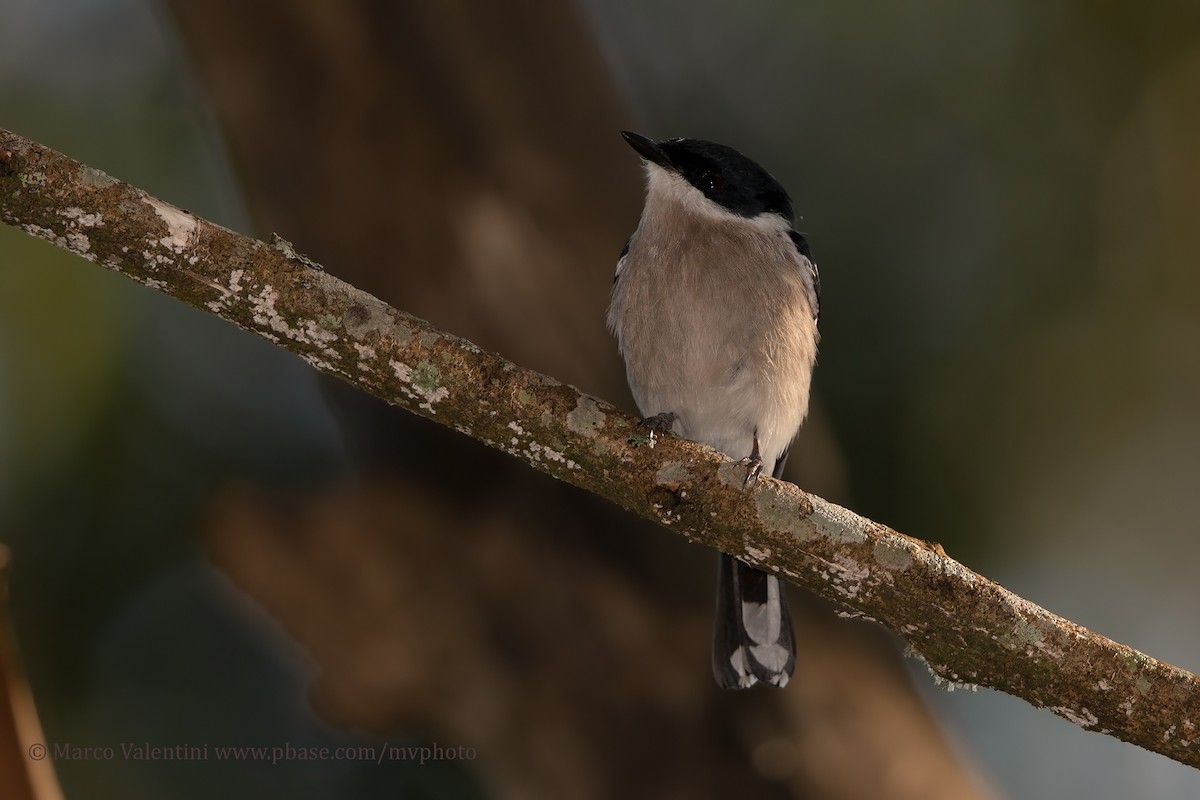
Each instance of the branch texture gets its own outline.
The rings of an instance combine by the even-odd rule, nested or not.
[[[695,542],[734,554],[839,604],[847,613],[877,621],[903,637],[939,680],[999,689],[1046,708],[1088,730],[1105,733],[1192,766],[1200,766],[1200,681],[1196,676],[1099,635],[1028,602],[946,556],[940,547],[908,537],[780,481],[765,478],[749,491],[742,486],[744,471],[708,447],[671,437],[652,444],[636,430],[637,419],[554,379],[521,367],[429,325],[322,271],[281,239],[269,245],[215,225],[45,147],[0,128],[0,218],[7,223],[273,341],[321,370],[376,396],[506,452],[541,471],[606,498]]]

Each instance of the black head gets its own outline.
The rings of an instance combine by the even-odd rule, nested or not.
[[[680,175],[709,199],[736,214],[749,218],[765,213],[777,213],[792,222],[794,213],[790,198],[782,186],[758,164],[731,147],[707,141],[681,138],[657,142],[626,130],[622,136],[644,159]]]

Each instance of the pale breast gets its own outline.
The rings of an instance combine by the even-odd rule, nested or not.
[[[807,411],[810,376],[816,353],[817,337],[804,276],[785,228],[760,230],[746,225],[699,224],[689,219],[663,220],[645,216],[630,244],[615,289],[608,319],[625,359],[631,389],[643,416],[672,411],[679,416],[679,433],[737,457],[748,455],[756,429],[764,461],[769,466],[794,436]]]

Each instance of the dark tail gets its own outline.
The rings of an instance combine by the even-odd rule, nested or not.
[[[713,652],[713,670],[716,681],[722,688],[747,688],[758,682],[784,687],[793,673],[795,661],[795,641],[783,586],[778,577],[759,571],[728,555],[719,554],[716,619]]]
[[[716,614],[713,653],[713,671],[717,684],[723,688],[737,689],[748,688],[758,682],[783,688],[791,678],[795,663],[795,640],[784,587],[779,578],[753,568],[731,556],[719,553]],[[786,450],[774,464],[773,477],[780,477],[788,454]]]

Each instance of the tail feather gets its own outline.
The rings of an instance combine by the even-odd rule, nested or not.
[[[713,671],[717,683],[724,688],[747,688],[758,682],[782,687],[786,685],[792,674],[795,662],[795,642],[785,594],[778,577],[759,571],[728,555],[719,554],[717,608],[713,653]]]
[[[713,652],[713,672],[719,687],[735,689],[748,688],[758,682],[784,687],[791,678],[795,663],[795,640],[784,589],[778,577],[755,569],[733,557],[719,553],[716,617]],[[773,466],[772,475],[780,478],[787,457],[786,449]]]

